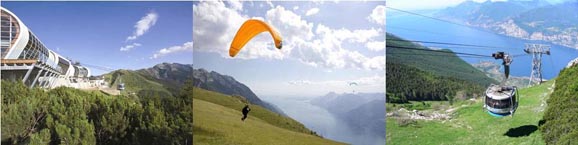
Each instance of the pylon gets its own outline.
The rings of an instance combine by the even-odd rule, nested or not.
[[[541,84],[542,80],[541,63],[542,58],[542,54],[545,54],[550,55],[550,47],[549,45],[537,44],[525,44],[525,48],[524,51],[529,54],[531,54],[533,58],[532,61],[532,69],[531,76],[529,82],[529,87],[534,82],[538,82],[538,84]]]

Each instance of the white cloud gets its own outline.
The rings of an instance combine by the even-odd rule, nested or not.
[[[345,42],[352,43],[364,43],[375,38],[379,38],[380,33],[384,33],[379,29],[356,30],[338,29],[335,30],[321,24],[317,24],[316,34],[318,35],[319,39],[311,40],[309,41],[296,39],[294,51],[292,52],[292,56],[297,58],[302,62],[317,67],[340,68],[352,68],[372,70],[381,70],[385,68],[385,65],[380,65],[378,60],[383,60],[385,63],[385,57],[381,58],[380,56],[376,57],[368,57],[356,51],[345,48],[341,45]]]
[[[142,45],[139,43],[134,43],[132,44],[131,44],[124,46],[120,48],[120,51],[129,51],[134,48]]]
[[[320,28],[318,24],[318,28],[316,32],[318,34],[333,34],[335,38],[339,40],[340,41],[345,41],[352,42],[363,43],[368,41],[382,34],[382,30],[380,29],[373,29],[375,28],[367,29],[361,29],[350,31],[352,30],[344,29],[345,28],[334,30],[322,25]]]
[[[294,11],[299,9],[299,6],[294,6],[293,9]]]
[[[238,0],[231,0],[227,1],[231,7],[232,8],[235,10],[239,10],[238,11],[242,10],[243,6],[242,2],[241,2]]]
[[[168,48],[164,48],[156,52],[151,58],[151,59],[155,59],[161,57],[162,57],[169,54],[174,53],[185,51],[192,51],[193,49],[193,42],[187,42],[182,45],[169,47]]]
[[[193,49],[196,51],[211,52],[217,53],[226,58],[230,58],[228,52],[230,44],[238,29],[249,17],[241,14],[231,8],[225,6],[223,2],[217,2],[214,1],[210,2],[203,2],[193,6],[193,17],[196,19],[193,22],[193,42],[204,42],[196,44]],[[243,50],[234,58],[243,59],[268,58],[277,59],[281,59],[284,57],[283,53],[275,48],[270,35],[264,33],[257,36],[250,42],[245,45]],[[262,18],[254,18],[257,19],[264,19]]]
[[[274,8],[275,7],[273,3],[272,4],[271,0],[266,0],[266,3],[271,7],[269,8]]]
[[[366,45],[367,48],[372,51],[379,51],[384,50],[386,46],[385,41],[369,41],[371,42],[367,42]]]
[[[385,34],[381,28],[374,28],[351,30],[343,28],[334,29],[318,23],[315,30],[314,28],[315,24],[307,21],[301,16],[292,11],[281,6],[277,6],[267,11],[264,18],[256,17],[256,19],[261,19],[276,27],[276,28],[283,37],[283,48],[279,50],[275,48],[270,35],[265,33],[259,35],[249,42],[234,59],[253,59],[257,58],[278,59],[293,59],[311,66],[334,69],[345,68],[349,68],[373,70],[383,70],[385,67],[385,56],[367,56],[350,48],[344,48],[342,44],[349,44],[358,43],[364,45],[371,42],[373,50],[375,40],[383,40]],[[203,42],[195,45],[193,49],[195,51],[218,53],[225,58],[229,58],[228,51],[230,42],[243,22],[251,17],[243,15],[231,8],[226,6],[223,2],[201,2],[193,6],[193,17],[196,19],[193,22],[193,42]]]
[[[296,81],[289,81],[288,83],[291,85],[307,85],[312,84],[312,82],[307,80],[300,80]]]
[[[297,80],[289,81],[288,83],[289,85],[298,86],[310,87],[313,86],[319,86],[337,88],[351,88],[350,83],[355,82],[359,88],[365,88],[367,87],[384,86],[380,88],[385,88],[386,79],[384,74],[382,75],[377,75],[361,77],[353,79],[339,80],[323,80],[319,81],[303,80]],[[333,90],[337,90],[339,89],[335,89]]]
[[[150,12],[145,16],[140,19],[135,25],[136,30],[134,31],[132,36],[127,37],[127,41],[130,40],[134,40],[141,36],[146,32],[153,26],[155,25],[158,18],[158,14],[154,12]]]
[[[290,40],[294,38],[303,38],[306,40],[310,40],[314,35],[312,31],[314,24],[310,23],[305,20],[299,15],[289,10],[288,10],[281,6],[278,6],[273,9],[268,10],[266,13],[266,17],[268,21],[271,25],[276,26],[283,26],[281,27],[277,27],[280,33],[285,36],[290,38],[286,40]]]
[[[306,13],[305,15],[308,16],[314,15],[318,13],[320,10],[319,8],[311,8],[313,9],[309,9]]]
[[[372,12],[367,18],[370,22],[377,23],[375,24],[385,25],[385,21],[386,17],[385,12],[386,7],[383,5],[379,5],[375,7]]]

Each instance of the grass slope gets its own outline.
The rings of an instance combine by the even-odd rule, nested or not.
[[[295,120],[276,114],[256,105],[251,105],[251,111],[245,123],[240,120],[242,116],[240,110],[245,104],[242,100],[222,94],[201,89],[195,88],[193,98],[193,143],[197,145],[212,144],[226,145],[229,144],[241,145],[246,144],[304,144],[313,145],[318,144],[322,145],[335,144],[341,144],[341,143],[321,138],[315,135],[301,124]]]
[[[482,110],[482,102],[480,101],[471,105],[467,105],[456,111],[451,121],[418,121],[417,125],[402,127],[398,125],[396,119],[388,118],[386,124],[386,131],[387,129],[386,140],[388,145],[407,144],[505,144],[510,144],[514,145],[525,144],[545,144],[539,130],[537,130],[539,121],[541,120],[544,113],[545,105],[545,100],[548,98],[552,82],[548,82],[544,84],[520,90],[519,94],[521,97],[519,107],[514,117],[494,118]]]
[[[130,92],[139,93],[139,91],[144,90],[160,92],[162,94],[170,95],[171,94],[167,89],[166,90],[164,85],[154,80],[150,77],[145,76],[135,71],[125,70],[117,70],[110,73],[104,75],[105,80],[110,83],[110,87],[116,88],[118,84],[122,81],[122,83],[125,83],[125,91],[123,91],[123,93]]]

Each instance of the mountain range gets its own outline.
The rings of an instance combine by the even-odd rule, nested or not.
[[[509,0],[511,1],[495,1],[497,2],[488,1],[481,3],[470,1],[466,1],[456,6],[447,8],[439,11],[434,15],[440,18],[464,24],[498,33],[504,35],[529,40],[540,40],[564,46],[578,49],[578,1],[568,1],[564,3],[555,4],[551,4],[543,0],[521,1]]]
[[[384,141],[385,133],[385,93],[350,93],[338,94],[331,92],[325,95],[315,98],[310,103],[325,109],[339,119],[345,122],[354,133],[366,136],[368,141],[364,141],[364,143],[380,143],[380,139]]]
[[[181,87],[186,83],[191,83],[193,86],[212,91],[228,95],[232,95],[243,98],[249,102],[263,107],[282,115],[286,115],[283,111],[270,103],[263,101],[245,85],[237,81],[232,76],[222,75],[213,71],[209,72],[203,69],[194,69],[192,64],[166,63],[161,63],[149,68],[147,68],[136,70],[118,70],[105,74],[104,77],[111,85],[111,87],[115,87],[121,83],[125,83],[125,92],[132,92],[141,96],[145,95],[164,94],[163,96],[170,94],[179,92]]]

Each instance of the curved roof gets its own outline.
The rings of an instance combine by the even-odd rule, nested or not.
[[[16,39],[15,43],[8,48],[8,52],[6,54],[2,59],[18,59],[30,40],[33,39],[39,43],[38,45],[42,45],[43,48],[47,50],[47,54],[48,60],[46,64],[54,68],[59,68],[58,64],[61,59],[65,60],[70,66],[72,61],[71,61],[54,51],[46,47],[39,38],[37,38],[34,34],[15,14],[3,7],[0,6],[2,13],[6,13],[10,16],[14,18],[20,29],[19,35]],[[69,66],[68,70],[62,70],[63,75],[74,74],[75,70],[70,67]],[[90,69],[83,66],[77,66],[87,71],[85,75],[90,75]]]
[[[29,37],[29,29],[27,28],[25,24],[23,24],[21,20],[15,14],[3,7],[0,7],[2,13],[6,13],[16,20],[17,23],[20,30],[19,31],[18,37],[16,39],[15,43],[9,47],[8,51],[4,57],[3,59],[14,59],[18,58],[18,57],[22,51],[22,48],[23,48],[27,45]],[[13,49],[15,48],[21,48],[21,49]]]
[[[492,84],[486,91],[486,96],[492,99],[497,100],[502,100],[510,98],[510,97],[515,95],[516,89],[516,87],[511,86],[505,87],[497,85]]]

